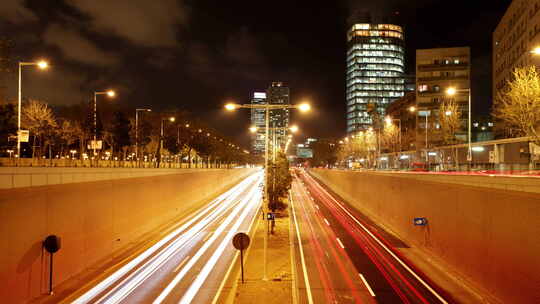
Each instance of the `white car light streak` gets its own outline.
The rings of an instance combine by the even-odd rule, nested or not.
[[[220,209],[225,207],[228,205],[221,203],[225,200],[230,201],[240,194],[256,179],[260,179],[260,172],[259,174],[255,174],[245,179],[237,185],[221,195],[213,201],[205,208],[193,215],[191,219],[145,251],[92,288],[72,302],[79,304],[87,303],[91,301],[102,292],[113,284],[147,258],[154,253],[165,244],[170,241],[196,222],[202,217],[216,206]],[[217,210],[209,214],[208,216],[212,216]],[[181,239],[186,240],[185,235]]]
[[[255,187],[253,187],[248,194],[244,197],[240,203],[234,211],[230,213],[220,226],[216,230],[212,237],[206,242],[203,245],[191,259],[171,282],[167,286],[160,294],[152,303],[155,304],[159,304],[163,302],[173,289],[182,279],[208,249],[218,237],[227,227],[241,210],[245,208],[245,207],[256,193],[260,191]],[[257,177],[261,178],[260,174],[257,174]]]

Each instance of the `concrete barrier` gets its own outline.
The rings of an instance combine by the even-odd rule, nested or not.
[[[316,169],[309,172],[349,202],[360,211],[393,230],[406,242],[418,247],[442,260],[464,277],[480,286],[504,303],[540,303],[540,195],[536,191],[526,192],[468,185],[438,182],[438,178],[412,178],[399,174],[389,174]],[[413,225],[413,217],[427,217],[428,225],[424,227]],[[476,178],[475,183],[480,184]]]
[[[0,168],[0,189],[6,189],[50,185],[75,183],[129,178],[176,174],[186,174],[194,172],[201,172],[201,169],[169,169],[161,168],[151,169],[129,168],[51,168],[13,167]],[[216,170],[214,169],[203,169],[206,170]]]
[[[57,285],[88,268],[96,266],[111,258],[116,252],[123,251],[132,246],[144,235],[190,211],[201,206],[209,199],[217,195],[254,171],[254,169],[209,169],[207,170],[177,170],[171,174],[95,181],[8,189],[0,189],[0,283],[0,298],[3,303],[24,303],[47,292],[48,276],[48,254],[42,250],[42,242],[47,235],[56,234],[62,238],[62,248],[55,256],[54,284]]]

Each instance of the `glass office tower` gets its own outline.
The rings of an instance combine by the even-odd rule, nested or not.
[[[376,127],[377,121],[372,120],[377,117],[384,118],[386,107],[394,100],[404,96],[405,87],[404,66],[404,42],[403,31],[401,27],[393,24],[381,24],[359,23],[352,26],[347,35],[348,42],[346,88],[347,114],[347,132],[351,133],[367,129],[372,126]]]

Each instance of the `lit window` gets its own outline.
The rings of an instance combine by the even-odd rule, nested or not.
[[[439,92],[440,90],[440,86],[438,85],[434,85],[433,88],[434,93],[435,92]]]
[[[491,127],[493,127],[494,124],[492,122],[488,122],[488,126]]]
[[[460,62],[460,60],[459,59],[455,59],[454,62],[454,64],[459,64]]]
[[[428,90],[428,86],[426,84],[422,84],[421,86],[420,84],[418,88],[419,92],[424,92]]]
[[[473,123],[473,125],[474,127],[478,127],[480,125],[478,124],[480,123],[477,122]]]

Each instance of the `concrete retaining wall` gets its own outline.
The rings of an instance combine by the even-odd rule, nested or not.
[[[62,237],[62,249],[54,256],[55,260],[54,283],[57,285],[91,266],[95,266],[113,256],[114,253],[130,247],[144,235],[177,217],[204,204],[210,198],[217,195],[254,171],[254,169],[210,169],[208,170],[176,170],[176,174],[121,179],[9,189],[0,189],[0,283],[0,298],[2,303],[23,303],[47,292],[48,284],[48,255],[42,251],[42,241],[48,234],[56,234]]]
[[[540,303],[540,194],[465,185],[454,183],[442,183],[424,178],[420,179],[408,178],[402,175],[315,169],[311,173],[362,212],[391,229],[406,242],[419,247],[440,258],[465,277],[481,286],[504,303]],[[429,224],[425,227],[413,226],[413,217],[427,217]]]

